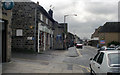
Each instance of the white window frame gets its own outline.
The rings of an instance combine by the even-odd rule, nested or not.
[[[48,19],[46,17],[46,24],[48,24]]]
[[[43,21],[43,14],[41,12],[40,16],[40,20]]]

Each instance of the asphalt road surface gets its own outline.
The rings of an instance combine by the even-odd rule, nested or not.
[[[8,63],[3,63],[3,73],[88,73],[90,72],[89,67],[89,59],[94,56],[97,52],[97,49],[93,47],[88,46],[84,46],[83,49],[77,49],[74,47],[72,47],[67,50],[49,50],[42,54],[36,54],[32,53],[34,54],[20,53],[16,52],[12,53],[12,61]]]

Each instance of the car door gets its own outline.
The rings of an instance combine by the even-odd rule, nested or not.
[[[103,63],[104,54],[105,53],[101,52],[97,59],[97,62],[95,64],[96,73],[102,73],[102,69],[104,68],[101,68],[102,63]]]
[[[93,59],[91,63],[91,66],[92,70],[96,73],[96,69],[95,65],[97,61],[98,55],[99,57],[100,52],[98,52]]]

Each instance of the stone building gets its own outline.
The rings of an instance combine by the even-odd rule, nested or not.
[[[95,32],[92,34],[91,39],[89,42],[89,45],[96,47],[97,47],[97,46],[99,43],[99,33],[102,26],[98,27],[96,30],[95,28]]]
[[[13,14],[12,23],[12,33],[13,31],[12,38],[12,49],[15,50],[31,50],[39,53],[46,50],[51,49],[53,46],[53,27],[54,21],[52,17],[53,11],[51,10],[50,9],[49,13],[41,6],[40,6],[38,1],[37,4],[33,2],[15,2],[15,5],[13,9],[13,13],[11,14]]]
[[[64,43],[63,44],[63,49],[67,49],[67,44],[68,42],[67,38],[68,28],[68,24],[66,23],[59,23],[60,27],[63,32],[62,34],[64,35],[62,35]]]
[[[64,27],[57,22],[55,22],[54,25],[54,49],[64,49]]]
[[[67,38],[69,47],[73,47],[74,46],[75,36],[75,35],[69,32],[67,34]]]
[[[11,16],[12,10],[7,10],[3,8],[3,5],[2,7],[0,2],[0,51],[3,51],[1,52],[0,53],[1,54],[2,52],[2,62],[6,62],[10,61],[11,55],[11,37],[12,33],[11,26],[11,20],[12,14]],[[1,56],[0,58],[1,60]]]
[[[106,45],[107,47],[108,43],[109,43],[113,41],[120,42],[120,22],[106,22],[101,28],[99,34],[99,42],[102,40],[104,40],[105,43],[103,44],[100,45]]]

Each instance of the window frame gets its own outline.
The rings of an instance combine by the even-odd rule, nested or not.
[[[40,12],[40,20],[43,21],[44,21],[43,16],[42,12],[41,14]]]
[[[47,17],[46,20],[46,24],[49,24],[48,19]]]
[[[96,61],[97,63],[97,58],[99,57],[100,53],[101,52],[97,53],[93,59],[93,61]]]
[[[103,60],[105,53],[101,52],[98,57],[96,62],[101,65],[103,62]],[[102,55],[102,59],[101,57]],[[100,60],[101,58],[101,62]],[[98,61],[98,59],[99,59],[99,60]]]

